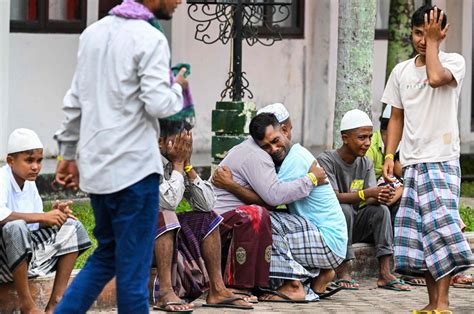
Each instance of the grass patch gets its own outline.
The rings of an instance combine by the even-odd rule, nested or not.
[[[460,207],[460,214],[461,218],[466,226],[465,232],[471,231],[474,231],[474,209],[470,207]]]
[[[462,182],[461,185],[461,196],[464,197],[474,197],[474,182]]]

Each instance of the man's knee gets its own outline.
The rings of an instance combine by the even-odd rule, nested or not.
[[[16,220],[6,223],[2,228],[2,233],[4,237],[7,236],[13,236],[21,234],[25,234],[29,232],[29,230],[26,221],[22,220]]]
[[[368,208],[371,212],[371,214],[372,218],[376,221],[381,222],[385,220],[390,220],[391,215],[390,213],[390,209],[385,205],[376,205],[378,206],[373,205]]]

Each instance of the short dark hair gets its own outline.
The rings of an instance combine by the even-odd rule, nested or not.
[[[271,113],[261,113],[256,116],[252,119],[250,123],[249,130],[251,135],[254,140],[263,140],[265,136],[266,128],[271,125],[275,128],[279,126],[280,126],[280,124],[277,119],[275,115]]]
[[[412,16],[411,23],[411,28],[416,27],[423,26],[424,24],[424,17],[426,13],[428,16],[428,22],[430,17],[430,12],[432,9],[433,11],[436,6],[425,4],[416,10]],[[443,20],[441,26],[442,29],[444,29],[447,23],[447,16],[445,12],[443,11],[444,15]],[[438,8],[438,20],[439,18],[439,13],[442,9]]]
[[[178,134],[185,130],[190,130],[192,129],[192,125],[185,120],[179,120],[159,119],[160,131],[160,137],[164,137],[165,138],[174,135]]]

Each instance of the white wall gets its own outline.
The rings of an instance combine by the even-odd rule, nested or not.
[[[0,160],[2,160],[6,154],[7,138],[8,111],[9,107],[9,79],[8,75],[9,71],[9,22],[10,0],[0,0]]]

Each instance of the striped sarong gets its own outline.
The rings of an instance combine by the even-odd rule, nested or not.
[[[194,211],[178,214],[173,211],[160,208],[156,238],[169,231],[178,229],[175,240],[175,246],[171,271],[171,275],[172,285],[175,292],[180,298],[191,301],[202,295],[209,287],[209,278],[201,251],[201,245],[208,235],[217,228],[223,219],[222,217],[213,211],[207,212]],[[158,299],[159,285],[158,273],[155,278],[153,290],[154,303]],[[161,252],[157,252],[159,258]]]
[[[304,281],[319,276],[319,269],[335,269],[343,262],[344,258],[340,257],[333,253],[326,243],[320,230],[308,220],[303,217],[292,214],[280,212],[270,212],[272,228],[272,251],[270,269],[271,287],[277,287],[281,284],[281,280],[300,280]]]
[[[454,275],[474,265],[474,259],[470,247],[461,231],[461,222],[458,207],[461,174],[458,160],[433,163],[422,163],[410,166],[405,169],[404,180],[404,189],[400,207],[395,219],[395,270],[403,274],[429,271],[436,281],[447,275]]]
[[[41,228],[32,232],[28,227],[25,221],[21,220],[11,221],[0,227],[0,283],[4,283],[13,281],[12,273],[23,261],[28,260],[28,278],[47,275],[55,270],[57,261],[60,256],[75,252],[82,253],[92,245],[85,229],[79,221],[68,219],[62,227]]]

